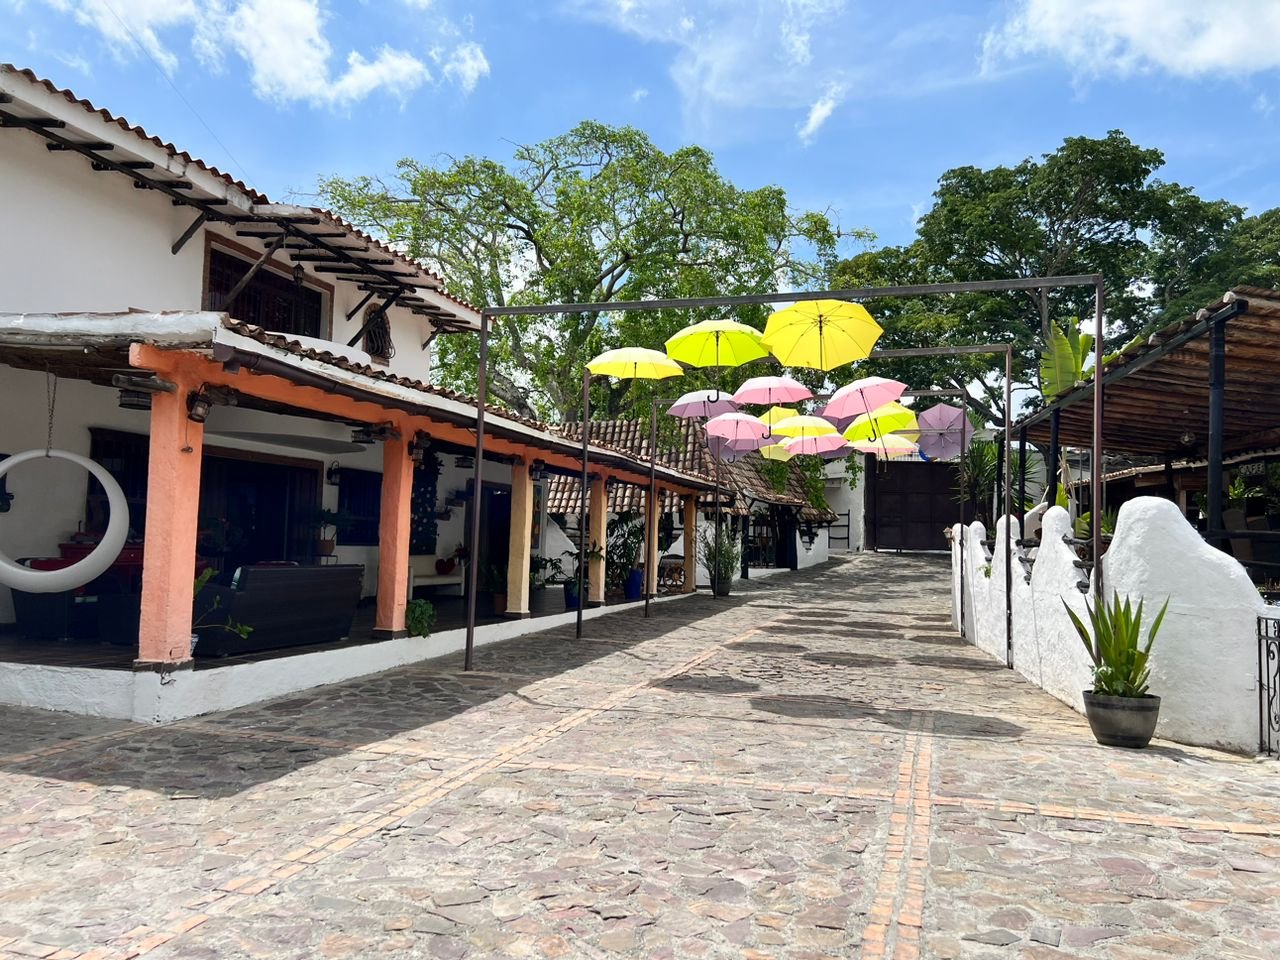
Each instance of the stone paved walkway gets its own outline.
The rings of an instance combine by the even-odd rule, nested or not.
[[[0,955],[59,958],[418,957],[871,958],[1280,958],[1280,765],[1165,744],[1135,753],[1096,747],[1081,718],[961,642],[949,629],[944,568],[934,559],[868,555],[756,584],[727,601],[702,596],[659,606],[650,622],[628,612],[589,622],[586,642],[556,631],[480,650],[476,674],[458,673],[456,660],[433,662],[230,713],[154,729],[0,707]]]

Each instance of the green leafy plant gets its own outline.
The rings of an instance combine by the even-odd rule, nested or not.
[[[543,586],[554,578],[564,576],[563,560],[556,558],[535,555],[530,557],[530,583],[537,588]]]
[[[1092,519],[1091,512],[1087,511],[1078,516],[1074,525],[1075,536],[1080,539],[1087,539],[1092,535],[1091,530]],[[1103,536],[1112,536],[1118,519],[1118,510],[1113,509],[1104,509],[1101,522]]]
[[[606,572],[606,587],[611,590],[620,590],[630,571],[636,567],[644,537],[644,518],[638,515],[620,514],[608,523],[605,552]]]
[[[1086,604],[1090,622],[1089,626],[1063,601],[1068,614],[1093,664],[1093,694],[1109,696],[1138,698],[1147,695],[1149,676],[1149,654],[1168,607],[1167,599],[1148,630],[1145,644],[1141,644],[1141,630],[1143,625],[1144,601],[1133,607],[1129,598],[1121,599],[1117,591],[1110,606],[1105,602],[1095,605]]]
[[[228,618],[221,622],[215,622],[211,619],[215,613],[221,606],[221,596],[215,595],[209,606],[198,616],[193,619],[192,624],[193,631],[201,627],[210,627],[224,630],[237,635],[245,639],[255,628]],[[194,580],[193,601],[198,597],[213,577],[217,575],[218,571],[211,567],[206,567]]]
[[[1046,400],[1051,400],[1073,388],[1077,383],[1084,380],[1089,374],[1084,365],[1085,359],[1093,349],[1093,335],[1080,333],[1078,320],[1073,318],[1066,325],[1065,330],[1054,325],[1049,333],[1049,338],[1041,355],[1040,376],[1041,393]]]
[[[489,593],[506,593],[508,585],[506,570],[499,564],[488,563],[482,566],[480,570],[480,590]]]
[[[985,578],[991,578],[992,574],[992,564],[989,563],[982,565],[981,570]]]
[[[731,581],[739,567],[741,557],[739,537],[725,525],[720,528],[718,538],[713,528],[700,530],[698,542],[699,557],[714,582],[725,583]]]
[[[423,599],[413,599],[406,604],[405,625],[410,636],[419,637],[425,637],[429,636],[436,623],[437,613],[430,601]]]

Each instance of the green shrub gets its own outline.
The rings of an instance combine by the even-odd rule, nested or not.
[[[424,599],[415,599],[409,601],[406,607],[405,624],[410,636],[425,637],[429,636],[436,622],[437,614],[432,603]]]
[[[1111,604],[1086,605],[1092,629],[1063,601],[1069,616],[1093,664],[1094,694],[1121,697],[1141,697],[1147,694],[1149,675],[1149,654],[1166,612],[1168,599],[1151,625],[1144,645],[1140,645],[1144,601],[1140,601],[1135,610],[1127,596],[1122,600],[1116,592]]]

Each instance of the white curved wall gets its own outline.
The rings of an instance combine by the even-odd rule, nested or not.
[[[1145,601],[1150,619],[1168,597],[1170,606],[1152,652],[1151,691],[1163,698],[1157,736],[1186,743],[1253,753],[1257,746],[1256,617],[1266,609],[1246,572],[1233,558],[1206,544],[1171,501],[1149,497],[1136,499],[1122,506],[1112,544],[1104,558],[1105,590]],[[1091,686],[1091,662],[1065,611],[1064,602],[1087,619],[1075,552],[1061,539],[1071,526],[1066,511],[1055,506],[1044,513],[1041,545],[1028,583],[1019,557],[1024,552],[1013,544],[1013,669],[1073,708],[1083,710],[1082,692]],[[964,531],[965,634],[969,641],[1003,662],[1005,658],[1005,595],[1003,538],[1007,527],[1003,519],[997,523],[995,555],[989,561],[981,542],[986,532],[977,522]],[[958,596],[961,568],[960,525],[953,528],[953,596]],[[990,577],[982,568],[990,561]]]

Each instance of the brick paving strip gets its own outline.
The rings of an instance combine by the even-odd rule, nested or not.
[[[425,780],[415,780],[401,788],[398,795],[365,814],[326,831],[257,870],[225,882],[218,890],[194,898],[185,904],[188,912],[174,912],[155,924],[143,924],[114,939],[109,946],[81,952],[35,943],[0,939],[0,955],[41,960],[129,960],[144,955],[208,921],[214,914],[225,915],[289,878],[375,834],[394,829],[410,817],[487,774],[513,764],[587,722],[619,706],[656,683],[673,678],[708,662],[728,645],[748,639],[784,617],[780,614],[717,644],[690,659],[626,687],[616,688],[603,698],[486,757],[469,758],[459,767]],[[392,755],[403,753],[421,757],[418,750],[404,744],[349,744],[336,740],[216,727],[217,732],[254,740],[291,742]],[[28,756],[46,756],[91,741],[118,737],[137,730],[127,730],[80,738]],[[190,721],[181,727],[197,729],[213,726]]]

